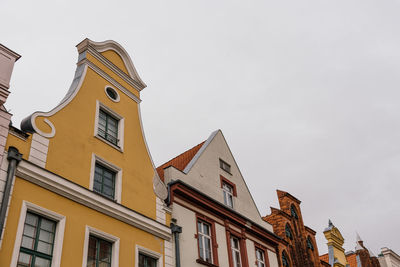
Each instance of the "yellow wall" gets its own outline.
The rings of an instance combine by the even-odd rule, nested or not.
[[[122,191],[121,204],[139,212],[155,220],[155,195],[153,191],[153,181],[154,171],[150,157],[147,150],[140,126],[140,114],[138,114],[138,104],[133,100],[113,86],[119,94],[120,100],[117,104],[109,99],[104,90],[110,83],[91,69],[87,68],[86,75],[79,91],[72,101],[62,109],[53,115],[47,118],[52,122],[56,130],[55,136],[50,139],[47,158],[46,169],[89,189],[91,169],[92,152],[122,169]],[[124,118],[124,147],[122,152],[107,144],[94,136],[96,111],[96,99]],[[89,54],[86,57],[139,97],[138,91],[129,85]],[[37,126],[44,132],[49,133],[51,128],[43,121],[45,117],[37,117],[36,122]],[[113,52],[106,54],[110,60],[116,60],[115,64],[120,66],[122,61],[120,57]]]
[[[4,237],[2,248],[0,251],[0,266],[10,266],[11,256],[13,251],[20,212],[23,200],[33,203],[62,215],[66,216],[66,223],[63,246],[63,251],[61,261],[61,267],[82,266],[84,241],[86,225],[90,226],[120,238],[119,266],[134,266],[135,254],[135,246],[138,245],[142,246],[162,254],[164,249],[162,240],[150,234],[88,208],[51,192],[22,179],[16,178]]]

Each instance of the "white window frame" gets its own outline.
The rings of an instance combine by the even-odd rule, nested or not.
[[[203,254],[205,255],[202,255],[202,251],[201,251],[199,246],[199,242],[198,240],[198,244],[197,244],[199,248],[200,259],[206,261],[206,253],[204,243],[205,245],[204,239],[209,239],[210,241],[210,255],[211,263],[214,263],[213,254],[212,232],[212,225],[208,224],[210,223],[205,222],[200,219],[199,218],[196,222],[201,224],[201,227],[202,229],[198,229],[198,238],[201,239],[202,239],[203,245]],[[205,224],[209,229],[209,231],[210,235],[206,235],[204,232],[203,234],[203,228]]]
[[[102,103],[98,100],[96,102],[96,108],[94,134],[95,137],[116,149],[122,152],[123,152],[124,148],[124,118],[120,115]],[[116,145],[103,138],[98,135],[98,131],[99,115],[100,109],[104,111],[114,117],[114,118],[118,120],[118,145]]]
[[[265,251],[259,248],[254,249],[256,250],[256,263],[257,267],[266,267],[265,258]],[[257,252],[258,250],[261,254],[263,258],[264,259],[259,259],[258,256]]]
[[[222,182],[222,186],[224,202],[225,205],[233,209],[234,207],[234,198],[233,191],[234,193],[234,188],[230,185],[228,183]],[[231,205],[229,205],[228,198],[232,199],[231,200]],[[230,189],[231,190],[227,190],[226,187],[229,187]]]
[[[22,203],[17,229],[12,258],[10,266],[12,267],[16,267],[17,265],[20,250],[25,222],[27,212],[32,212],[56,221],[56,228],[54,240],[53,251],[51,265],[55,267],[59,265],[60,267],[65,227],[65,216],[24,200]]]
[[[86,225],[85,233],[85,237],[83,251],[83,256],[82,267],[86,267],[87,265],[88,250],[89,242],[89,236],[91,235],[105,240],[111,243],[112,243],[111,262],[111,267],[118,267],[119,265],[119,254],[120,242],[120,238],[112,235],[90,226]]]
[[[240,239],[234,236],[231,236],[230,238],[230,242],[232,257],[233,266],[236,267],[237,267],[237,264],[235,254],[236,252],[239,253],[239,266],[242,267],[240,245]],[[238,242],[238,248],[234,248],[233,243],[233,239],[236,239]]]
[[[98,163],[116,173],[115,176],[114,200],[118,203],[121,203],[122,187],[122,170],[121,168],[106,160],[93,153],[92,154],[90,178],[89,190],[93,191],[94,181],[94,176],[96,163]]]
[[[139,253],[144,254],[153,258],[157,259],[157,267],[161,267],[164,266],[163,263],[163,259],[162,254],[149,249],[143,246],[137,245],[136,244],[135,251],[135,267],[139,267]]]

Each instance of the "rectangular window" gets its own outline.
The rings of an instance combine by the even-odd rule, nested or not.
[[[209,263],[213,263],[212,246],[211,229],[211,225],[200,220],[198,220],[198,241],[199,253],[200,259]]]
[[[87,263],[87,267],[111,267],[112,244],[111,242],[104,240],[94,236],[90,235],[89,238],[88,252]]]
[[[229,173],[230,175],[231,171],[231,166],[227,163],[224,161],[220,159],[220,168]]]
[[[50,267],[52,260],[54,243],[56,227],[56,222],[36,214],[28,212],[26,215],[23,232],[21,245],[18,260],[17,267],[35,267],[37,266]]]
[[[236,267],[240,267],[242,266],[241,262],[240,245],[240,240],[237,238],[233,236],[230,237],[231,245],[231,249],[233,261],[233,266]]]
[[[139,254],[139,267],[157,267],[157,259],[154,258],[144,254],[140,253]]]
[[[265,264],[265,258],[264,251],[258,248],[256,248],[256,266],[259,267],[263,267],[267,266]]]
[[[108,113],[101,109],[99,110],[98,131],[98,135],[113,144],[117,146],[118,146],[118,126],[119,120],[114,117]]]
[[[93,186],[93,191],[97,192],[111,199],[114,199],[115,193],[115,184],[116,172],[107,168],[102,165],[96,162],[95,167]]]
[[[224,204],[231,208],[233,208],[233,191],[234,193],[232,186],[224,182],[223,181],[222,188],[223,190]]]

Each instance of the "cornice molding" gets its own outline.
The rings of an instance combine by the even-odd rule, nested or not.
[[[66,179],[48,171],[36,165],[24,160],[22,160],[18,166],[16,173],[16,176],[31,182],[48,190],[78,203],[102,213],[113,218],[145,231],[165,240],[170,240],[171,236],[171,230],[167,226],[128,208],[98,195],[91,191]]]
[[[88,51],[100,61],[115,72],[116,72],[120,77],[131,81],[128,83],[133,83],[135,88],[140,91],[146,87],[146,84],[142,81],[137,72],[129,55],[125,49],[121,45],[114,41],[110,40],[105,41],[101,42],[96,42],[86,38],[76,46],[78,50],[79,54]],[[108,50],[112,50],[118,54],[122,59],[129,73],[129,76],[127,75],[110,61],[100,54],[100,53]]]

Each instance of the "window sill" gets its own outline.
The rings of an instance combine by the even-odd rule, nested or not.
[[[123,153],[123,149],[120,147],[110,142],[102,137],[98,135],[95,135],[96,138],[111,146],[122,153]]]
[[[99,192],[96,191],[92,189],[91,191],[95,194],[104,198],[115,203],[121,204],[116,200],[116,199],[108,197],[109,196],[104,195]]]
[[[219,266],[212,263],[207,262],[201,259],[196,259],[196,261],[197,263],[212,267],[217,267]]]

